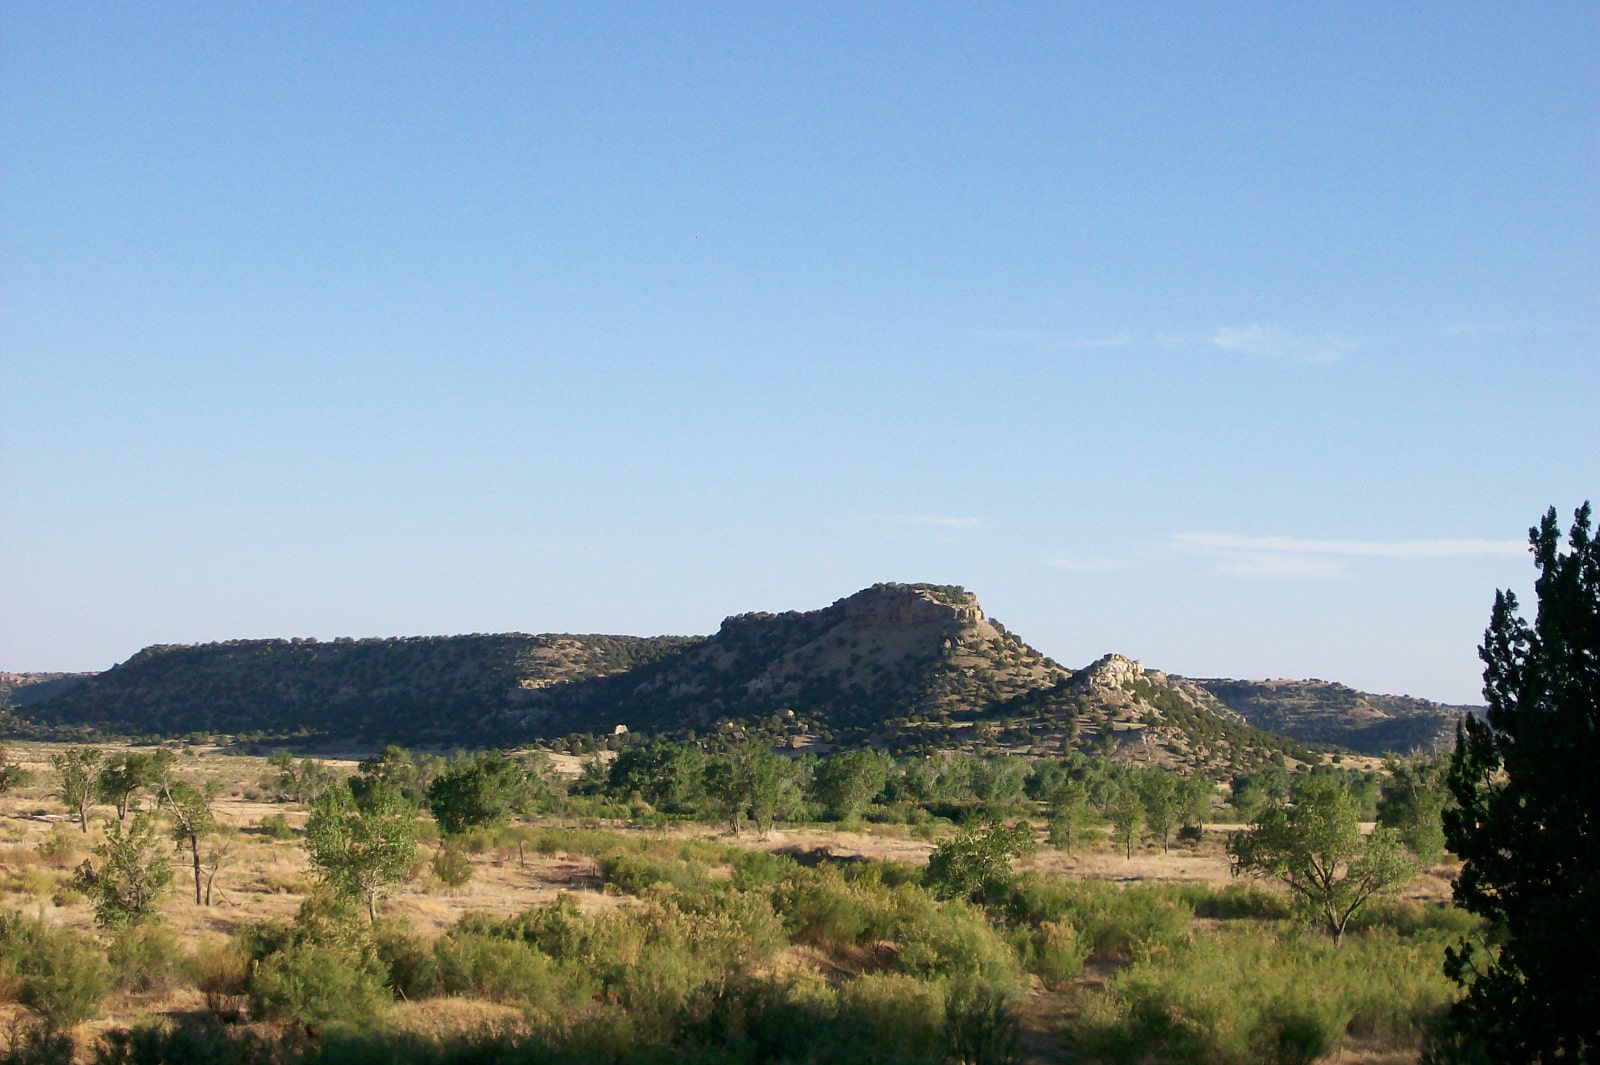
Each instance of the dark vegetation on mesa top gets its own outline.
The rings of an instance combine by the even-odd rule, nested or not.
[[[1302,741],[1384,751],[1426,745],[1456,708],[1361,694],[1318,682],[1193,681],[1164,674],[1114,654],[1075,672],[1049,659],[985,615],[973,594],[954,586],[879,584],[816,611],[736,614],[709,637],[502,634],[353,640],[256,640],[148,648],[103,674],[54,680],[49,698],[16,698],[31,685],[13,685],[8,731],[92,729],[101,733],[148,737],[205,734],[259,740],[312,739],[443,748],[499,746],[625,729],[631,733],[678,734],[760,724],[796,743],[879,743],[903,749],[978,745],[1017,753],[1058,754],[1076,747],[1130,761],[1209,767],[1247,764],[1279,754],[1309,758]]]

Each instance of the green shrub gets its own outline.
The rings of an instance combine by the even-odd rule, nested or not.
[[[1006,993],[1018,986],[1020,963],[1013,949],[987,919],[982,910],[958,899],[935,905],[923,895],[900,889],[893,938],[896,949],[894,965],[898,970],[925,978],[972,977]]]
[[[1441,970],[1442,948],[1419,941],[1406,942],[1388,931],[1346,937],[1342,948],[1323,937],[1303,934],[1286,922],[1274,926],[1234,928],[1197,937],[1189,946],[1162,958],[1137,962],[1122,971],[1085,1007],[1082,1024],[1070,1038],[1077,1058],[1109,1062],[1152,1060],[1230,1065],[1260,1062],[1309,1062],[1334,1050],[1344,1032],[1413,1047],[1432,1016],[1453,997],[1454,989]]]
[[[8,1045],[0,1054],[0,1065],[74,1065],[76,1045],[69,1033],[44,1025],[36,1025],[20,1028],[13,1023],[8,1033]]]
[[[176,937],[169,929],[160,925],[136,925],[123,928],[111,940],[107,952],[116,987],[120,990],[142,992],[159,992],[168,990],[175,985],[185,966],[184,955]]]
[[[733,886],[742,892],[772,885],[797,875],[802,867],[791,856],[756,850],[747,850],[735,855],[731,862],[734,872],[732,879]]]
[[[204,996],[208,1009],[217,1016],[230,1017],[241,1011],[248,992],[251,958],[239,940],[230,940],[225,942],[201,944],[188,959],[187,966],[190,978]]]
[[[1098,881],[1069,881],[1030,873],[1017,879],[1007,900],[1007,910],[1015,920],[1036,926],[1043,922],[1064,919],[1071,923],[1090,944],[1092,956],[1101,961],[1129,961],[1171,952],[1186,941],[1194,910],[1173,892],[1158,887],[1134,886],[1124,888]]]
[[[889,938],[895,921],[895,906],[892,894],[882,883],[866,879],[849,882],[837,869],[822,868],[807,871],[776,887],[772,901],[794,941],[836,950]]]
[[[385,975],[375,961],[336,947],[301,941],[269,956],[257,966],[249,982],[250,1011],[259,1019],[277,1020],[321,1028],[336,1025],[360,1028],[374,1024],[392,1001],[384,983]]]
[[[102,950],[69,930],[55,926],[42,918],[30,918],[17,914],[0,914],[0,977],[14,986],[16,1000],[39,1016],[51,1028],[69,1028],[98,1014],[111,985],[111,977]]]
[[[862,1029],[863,1042],[901,1047],[921,1055],[942,1056],[945,998],[943,986],[896,973],[863,975],[843,985],[838,991],[838,1011],[852,1026]]]
[[[449,887],[460,887],[469,882],[473,874],[473,868],[462,847],[457,841],[447,839],[435,852],[429,865],[435,877],[442,883]]]
[[[439,976],[434,950],[423,938],[415,934],[403,919],[383,918],[372,929],[375,954],[387,975],[385,983],[399,999],[415,1001],[439,994]]]
[[[279,1065],[288,1056],[275,1052],[275,1043],[247,1029],[231,1029],[214,1019],[197,1020],[183,1019],[169,1027],[156,1023],[141,1024],[130,1030],[114,1030],[103,1034],[95,1055],[95,1065]]]
[[[286,841],[295,838],[295,833],[286,816],[281,813],[274,813],[262,817],[259,821],[257,827],[260,832],[272,839],[280,841]]]
[[[944,1039],[948,1059],[966,1065],[1013,1065],[1021,1061],[1020,1026],[1013,1006],[1011,992],[994,988],[980,980],[961,980],[954,984],[947,999],[945,1012]]]
[[[1055,989],[1065,985],[1081,971],[1090,948],[1089,942],[1066,921],[1045,921],[1031,934],[1028,970],[1040,977],[1047,987]]]
[[[54,824],[45,839],[36,846],[36,853],[46,862],[57,867],[65,867],[72,864],[78,851],[78,841],[79,835],[65,824],[59,822]]]
[[[641,894],[655,884],[668,884],[684,892],[702,892],[712,889],[713,883],[709,867],[705,862],[695,858],[660,858],[641,853],[628,851],[611,853],[600,860],[600,868],[607,882],[630,894]]]
[[[542,1015],[557,1016],[563,1009],[592,998],[596,987],[575,967],[557,964],[526,943],[516,939],[456,931],[436,942],[433,956],[442,992],[516,1005]]]

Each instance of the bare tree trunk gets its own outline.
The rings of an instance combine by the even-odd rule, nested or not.
[[[201,865],[198,850],[198,835],[190,834],[189,838],[191,845],[195,883],[195,901],[197,905],[208,904],[202,902],[202,882]]]

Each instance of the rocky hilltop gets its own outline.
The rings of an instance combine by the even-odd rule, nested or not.
[[[1228,684],[1170,676],[1114,654],[1074,672],[1036,651],[984,612],[975,595],[957,586],[880,583],[816,611],[735,614],[711,636],[669,637],[510,634],[349,640],[260,640],[147,648],[114,668],[12,712],[30,728],[88,728],[129,735],[221,734],[273,742],[297,736],[371,744],[394,742],[426,747],[503,746],[580,734],[678,734],[755,726],[795,744],[885,744],[903,748],[964,748],[1051,755],[1082,747],[1125,760],[1212,768],[1252,764],[1268,757],[1312,757],[1298,742],[1262,730]]]

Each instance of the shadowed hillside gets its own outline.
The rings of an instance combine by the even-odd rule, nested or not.
[[[1079,747],[1125,761],[1215,769],[1252,764],[1273,756],[1313,757],[1298,741],[1263,731],[1265,697],[1235,707],[1246,682],[1190,681],[1112,654],[1075,673],[1051,660],[987,617],[973,594],[954,586],[879,584],[816,611],[736,614],[709,638],[514,634],[350,640],[266,640],[147,648],[116,668],[13,712],[37,728],[85,727],[131,735],[219,734],[258,740],[304,737],[372,745],[390,741],[425,747],[504,746],[581,734],[677,734],[756,724],[788,742],[1059,754]],[[1336,701],[1317,703],[1319,688],[1306,688],[1269,728],[1321,724],[1297,735],[1314,743],[1338,739],[1340,720],[1360,720],[1369,731],[1388,721],[1421,721],[1394,715],[1368,723]],[[1378,731],[1359,733],[1377,743]]]
[[[1269,680],[1196,679],[1192,683],[1205,689],[1255,727],[1311,743],[1331,744],[1368,754],[1444,749],[1453,743],[1455,725],[1461,716],[1481,711],[1481,707],[1450,705],[1410,697],[1364,693],[1337,683],[1314,680]]]

